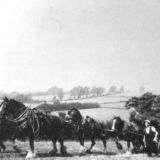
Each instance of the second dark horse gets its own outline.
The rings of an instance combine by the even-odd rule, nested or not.
[[[92,149],[95,144],[95,138],[98,138],[102,140],[104,148],[105,153],[106,151],[106,136],[103,124],[100,122],[99,122],[88,116],[85,118],[83,118],[80,112],[75,108],[72,109],[68,111],[68,115],[67,119],[75,126],[76,133],[78,136],[80,143],[81,147],[81,153],[88,152],[86,153],[90,153]],[[84,139],[86,138],[91,140],[91,146],[89,148],[85,148],[84,143]]]

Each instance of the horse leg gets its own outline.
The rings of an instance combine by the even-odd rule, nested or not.
[[[26,158],[32,158],[36,157],[36,153],[34,151],[34,136],[30,136],[29,138],[30,150],[27,155]]]
[[[119,138],[117,136],[115,140],[116,145],[119,150],[122,150],[123,148],[120,142],[119,143]]]
[[[134,148],[130,151],[135,152],[136,148],[136,143],[133,141],[132,143],[133,147]]]
[[[56,153],[57,153],[57,151],[56,140],[52,140],[53,144],[53,152]]]
[[[127,140],[127,152],[125,153],[130,154],[131,153],[130,150],[130,142],[131,141]]]
[[[105,154],[107,152],[106,147],[106,137],[102,135],[101,137],[100,137],[103,143],[104,149]]]
[[[66,147],[64,145],[64,140],[62,139],[59,140],[60,146],[60,151],[62,155],[66,155],[67,154]]]
[[[142,139],[141,144],[142,148],[142,152],[146,151],[145,150],[145,145]]]
[[[84,139],[84,135],[80,134],[79,137],[80,145],[81,145],[80,149],[80,153],[84,153],[85,152]]]
[[[18,147],[15,142],[15,141],[14,137],[12,140],[13,148],[14,150],[18,150]]]
[[[2,141],[0,141],[0,145],[1,149],[0,149],[3,153],[4,152],[6,148],[4,144],[3,145]]]
[[[94,136],[91,136],[91,146],[85,151],[88,153],[92,152],[91,151],[91,150],[95,144],[95,141]]]
[[[52,156],[56,154],[57,153],[57,149],[56,142],[58,140],[52,139],[53,146],[53,150],[49,151],[49,155]]]
[[[12,140],[13,148],[14,150],[18,152],[20,152],[20,150],[16,143],[15,144],[15,140],[14,136]]]
[[[136,141],[132,144],[134,145],[132,151],[133,152],[137,153],[138,152],[141,150],[141,146],[143,147],[143,140],[142,142],[140,138],[139,140],[138,138],[134,140]],[[143,149],[142,147],[142,151]]]

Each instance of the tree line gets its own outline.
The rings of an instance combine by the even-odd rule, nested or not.
[[[96,97],[100,96],[113,94],[124,93],[124,86],[121,86],[119,89],[117,86],[113,85],[107,90],[105,90],[107,89],[101,86],[98,87],[96,86],[91,87],[87,86],[76,86],[71,89],[67,94],[69,95],[69,99],[79,99],[92,97]],[[63,89],[56,86],[49,88],[47,92],[47,94],[51,94],[55,96],[52,98],[56,99],[56,96],[59,100],[63,100],[65,94],[66,94],[63,90]]]
[[[33,100],[32,96],[49,95],[53,95],[53,102],[57,103],[58,101],[56,100],[62,100],[66,99],[66,94],[67,96],[68,94],[67,99],[73,99],[71,100],[80,99],[94,97],[96,97],[106,95],[111,95],[123,93],[125,92],[124,85],[120,86],[120,88],[115,85],[111,85],[107,90],[105,87],[99,86],[100,87],[94,86],[91,87],[87,86],[79,86],[81,85],[73,87],[70,91],[66,92],[61,88],[57,86],[53,86],[48,89],[47,91],[43,92],[38,92],[34,93],[24,94],[17,92],[13,92],[9,94],[0,93],[0,99],[4,98],[4,96],[8,96],[9,98],[13,98],[17,100],[22,102],[29,103],[35,102],[35,100]],[[142,92],[142,94],[145,90],[144,86],[140,86],[139,92]]]

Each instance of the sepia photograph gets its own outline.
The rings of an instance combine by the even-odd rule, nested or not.
[[[146,160],[160,159],[160,0],[6,0],[0,2],[0,159],[11,160],[35,159],[40,160]]]

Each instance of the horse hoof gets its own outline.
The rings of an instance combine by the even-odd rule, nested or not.
[[[49,152],[50,157],[51,156],[55,156],[57,152],[53,150],[52,150],[50,151]]]
[[[31,151],[30,150],[27,154],[26,159],[31,159],[36,157],[36,153]]]
[[[90,148],[89,150],[88,148],[85,152],[85,153],[89,153],[90,155],[91,151]]]
[[[102,151],[105,153],[107,153],[107,149],[106,148]]]
[[[12,147],[14,148],[13,149],[18,152],[22,151],[17,147],[19,146],[16,145]]]
[[[67,155],[66,147],[63,147],[65,148],[61,149],[61,154],[65,156],[66,155]]]
[[[131,155],[131,153],[132,152],[128,151],[127,150],[126,155]]]
[[[117,143],[117,148],[120,150],[124,149],[123,148],[121,144],[119,143]]]

